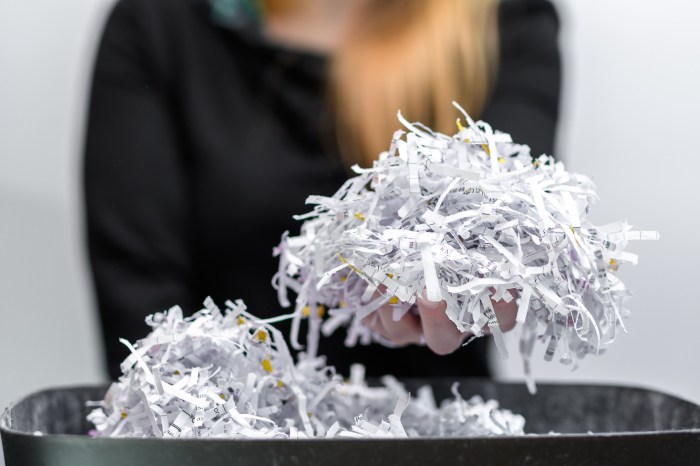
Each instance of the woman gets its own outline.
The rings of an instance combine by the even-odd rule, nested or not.
[[[556,42],[558,23],[553,7],[543,0],[410,0],[305,0],[296,2],[225,0],[120,0],[108,20],[96,62],[86,141],[85,180],[89,252],[112,378],[119,374],[118,364],[126,354],[118,342],[119,337],[135,340],[146,334],[143,318],[148,314],[178,304],[191,313],[208,294],[220,302],[228,298],[242,298],[257,316],[271,316],[281,313],[269,284],[277,265],[270,253],[284,231],[299,228],[290,216],[307,211],[303,201],[309,194],[330,195],[340,186],[352,161],[366,165],[388,145],[399,107],[408,118],[452,135],[456,116],[449,102],[459,100],[471,113],[529,143],[535,153],[551,152],[558,111],[560,65]],[[370,375],[390,372],[396,376],[457,375],[488,375],[483,338],[448,356],[436,356],[458,348],[462,338],[444,321],[440,303],[420,302],[417,320],[394,323],[374,320],[375,329],[402,344],[425,338],[429,348],[411,345],[397,350],[375,346],[344,349],[340,332],[323,342],[320,351],[344,374],[351,362],[364,362]]]

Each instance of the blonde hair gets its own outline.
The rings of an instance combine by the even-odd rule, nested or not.
[[[399,108],[410,121],[420,121],[441,132],[452,134],[455,129],[455,111],[450,102],[456,100],[473,116],[479,116],[488,96],[497,61],[497,0],[374,0],[367,3],[354,29],[331,59],[328,95],[335,122],[338,143],[345,161],[369,166],[380,152],[387,149],[394,130],[398,128],[396,113]]]
[[[455,130],[455,111],[450,102],[457,101],[472,115],[479,115],[489,94],[491,79],[495,72],[497,49],[497,3],[493,0],[380,0],[371,3],[364,16],[370,20],[335,55],[331,66],[330,95],[336,118],[338,141],[345,157],[367,166],[388,146],[393,131],[398,128],[396,114],[399,109],[410,121],[420,121],[441,132],[452,134]]]

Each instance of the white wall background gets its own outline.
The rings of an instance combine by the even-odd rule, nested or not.
[[[559,0],[558,4],[563,22],[562,40],[566,71],[562,122],[559,134],[559,149],[569,169],[592,176],[597,185],[601,199],[591,212],[594,223],[602,224],[624,218],[643,229],[655,229],[661,232],[661,241],[630,243],[630,250],[640,254],[640,265],[621,267],[620,276],[634,293],[630,305],[634,315],[627,321],[628,335],[622,335],[599,359],[588,359],[573,373],[563,366],[537,359],[532,371],[543,380],[615,382],[658,388],[700,402],[700,375],[695,358],[700,357],[700,306],[697,299],[696,263],[700,260],[700,242],[694,240],[699,222],[700,154],[693,141],[697,134],[700,73],[700,4],[691,0]],[[517,379],[523,373],[518,357],[498,363],[498,375],[505,379]],[[517,331],[508,336],[516,348]]]
[[[92,308],[81,234],[80,155],[87,84],[95,39],[110,0],[0,0],[0,410],[13,400],[32,391],[56,385],[95,383],[102,380],[102,360],[95,315]]]
[[[573,374],[557,364],[534,363],[535,374],[544,380],[619,382],[655,387],[700,402],[700,374],[693,359],[700,354],[700,309],[696,297],[696,263],[700,258],[697,186],[700,182],[700,154],[696,154],[696,123],[700,106],[700,4],[692,0],[558,0],[563,23],[562,42],[566,67],[564,105],[558,152],[571,169],[593,176],[602,199],[592,214],[598,224],[624,218],[646,229],[658,229],[662,234],[662,242],[633,244],[633,249],[642,255],[639,267],[625,267],[620,275],[635,292],[629,330],[601,359],[589,359]],[[0,0],[0,407],[33,390],[56,385],[101,382],[101,356],[83,252],[79,168],[87,84],[96,38],[111,0]],[[497,372],[501,378],[519,378],[521,371],[519,359],[498,363]]]

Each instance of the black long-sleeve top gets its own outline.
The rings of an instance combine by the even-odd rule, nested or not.
[[[306,212],[305,199],[310,194],[331,195],[347,177],[334,147],[328,145],[323,123],[328,117],[323,101],[328,59],[321,56],[272,44],[212,12],[209,2],[198,0],[121,0],[115,6],[106,25],[96,60],[87,129],[84,174],[89,254],[111,377],[119,375],[118,364],[126,354],[118,340],[119,336],[133,341],[145,335],[144,316],[179,303],[187,313],[198,309],[208,294],[218,301],[241,297],[256,316],[272,316],[282,312],[269,283],[278,265],[271,253],[285,230],[299,231],[291,215]],[[500,63],[496,83],[482,118],[531,146],[534,153],[551,152],[558,112],[560,65],[557,43],[558,20],[552,5],[543,0],[509,0],[500,4]],[[344,374],[352,362],[364,362],[370,375],[389,373],[399,376],[427,376],[488,375],[484,343],[478,341],[448,356],[438,356],[419,346],[393,350],[378,346],[343,348],[341,331],[321,344],[321,352]]]

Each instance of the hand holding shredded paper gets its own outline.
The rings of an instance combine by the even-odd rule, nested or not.
[[[362,323],[373,330],[387,341],[396,346],[425,343],[434,352],[442,355],[451,353],[460,347],[469,333],[460,331],[449,318],[445,312],[446,308],[445,301],[435,302],[429,301],[423,294],[418,296],[411,312],[406,312],[398,320],[394,320],[394,306],[390,303],[385,303],[374,312],[362,319]],[[496,301],[492,300],[492,304],[501,331],[508,331],[514,327],[517,309],[516,300],[506,300]],[[488,323],[483,333],[489,333]],[[380,293],[376,292],[374,298],[380,298]],[[379,289],[385,291],[383,285]]]
[[[551,360],[557,351],[561,362],[574,364],[588,353],[598,354],[624,327],[622,319],[629,314],[624,302],[630,293],[614,273],[621,262],[637,263],[637,256],[624,250],[630,240],[658,239],[658,233],[633,230],[625,221],[596,227],[585,217],[597,194],[590,178],[565,171],[564,165],[545,154],[533,159],[528,146],[512,142],[510,135],[495,131],[486,122],[475,122],[455,103],[466,119],[466,128],[457,119],[458,133],[450,137],[398,116],[408,132],[396,131],[388,151],[381,154],[371,169],[353,168],[358,175],[348,180],[332,197],[310,196],[307,203],[316,205],[313,211],[295,218],[304,220],[299,237],[285,234],[275,253],[280,256],[279,271],[274,280],[282,306],[290,306],[287,289],[297,293],[291,343],[297,349],[300,321],[319,304],[331,307],[326,321],[310,313],[306,352],[315,354],[320,331],[327,336],[343,325],[349,326],[345,344],[402,343],[403,335],[389,334],[375,322],[386,322],[389,306],[393,322],[414,318],[416,298],[424,289],[429,302],[444,302],[442,309],[459,334],[481,337],[489,328],[502,358],[509,355],[501,332],[512,325],[512,315],[523,327],[520,347],[527,375],[535,340],[546,342],[545,359]],[[403,324],[412,341],[417,340],[415,321]],[[498,302],[508,303],[499,316],[493,305]],[[424,339],[435,329],[423,322]],[[453,347],[455,335],[441,327]]]

